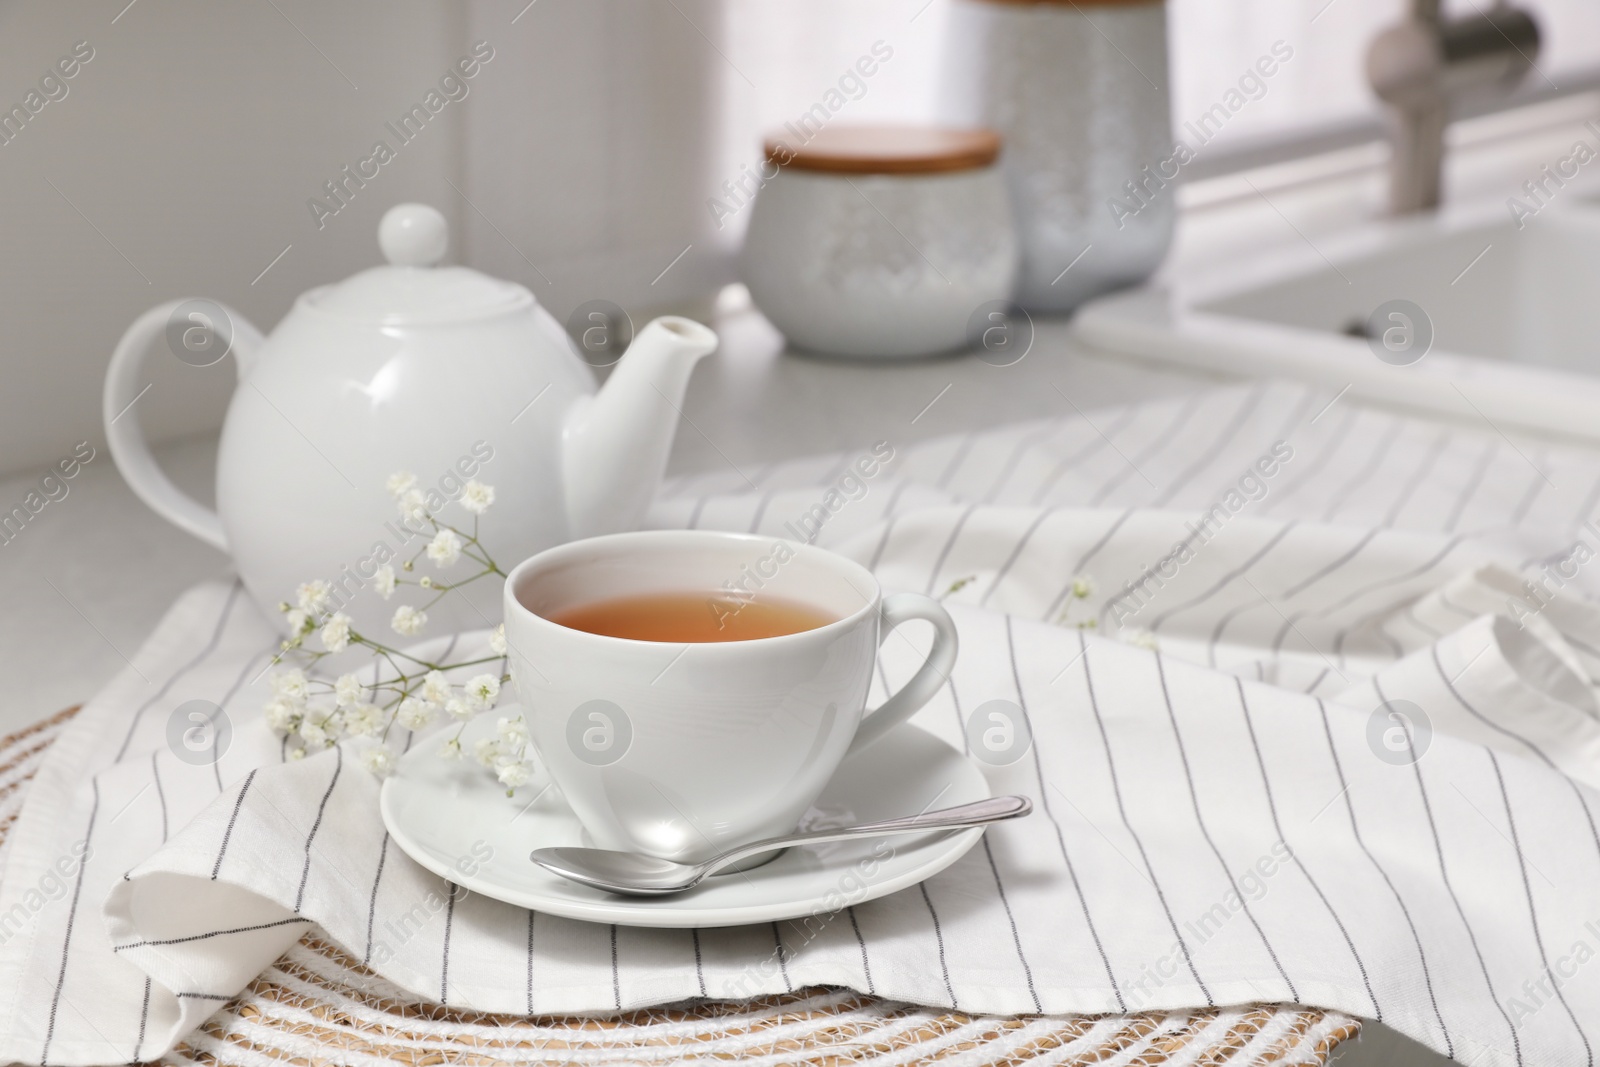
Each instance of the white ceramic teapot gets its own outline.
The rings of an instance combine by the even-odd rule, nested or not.
[[[662,476],[690,372],[718,343],[712,330],[684,318],[657,318],[637,334],[602,391],[558,324],[525,287],[458,266],[436,266],[449,243],[446,220],[430,206],[406,203],[387,212],[378,237],[389,263],[303,294],[268,339],[233,311],[208,301],[176,301],[153,308],[131,326],[112,355],[102,405],[111,452],[125,479],[142,500],[181,529],[230,553],[249,593],[271,617],[302,581],[327,579],[359,630],[385,635],[393,608],[367,587],[381,562],[409,560],[427,541],[403,523],[386,482],[397,471],[417,475],[419,489],[453,502],[471,477],[496,488],[496,501],[479,526],[484,547],[504,571],[535,552],[570,539],[636,528]],[[213,362],[231,349],[239,377],[219,441],[216,512],[182,493],[155,463],[135,417],[123,417],[143,389],[142,374],[153,352],[195,363]],[[499,581],[476,581],[430,608],[430,634],[487,626],[499,622]],[[219,352],[202,360],[182,350],[192,336]],[[449,582],[471,573],[463,562],[439,577]],[[446,503],[453,524],[472,517]],[[425,558],[417,574],[434,572]]]

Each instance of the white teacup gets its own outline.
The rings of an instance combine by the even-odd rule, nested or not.
[[[874,741],[924,705],[947,679],[958,652],[952,619],[936,601],[916,593],[884,594],[870,571],[820,548],[765,537],[705,531],[646,531],[579,540],[543,552],[518,565],[505,584],[504,611],[511,672],[538,755],[596,845],[693,863],[747,842],[792,831],[845,757]],[[560,625],[547,617],[581,605],[632,596],[690,592],[706,596],[708,613],[739,606],[731,587],[807,605],[835,621],[782,636],[733,641],[672,643],[604,636]],[[879,644],[892,628],[915,618],[931,622],[936,631],[929,657],[910,681],[875,711],[863,711]]]

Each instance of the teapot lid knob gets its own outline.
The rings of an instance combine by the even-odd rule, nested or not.
[[[381,219],[378,235],[380,246],[389,263],[396,266],[422,267],[435,265],[442,259],[447,249],[449,230],[447,221],[441,212],[429,205],[418,203],[403,203],[390,208]]]

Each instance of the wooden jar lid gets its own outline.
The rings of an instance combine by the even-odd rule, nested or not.
[[[820,172],[866,174],[926,174],[974,170],[992,165],[999,155],[1001,140],[997,132],[982,128],[951,128],[905,125],[826,126],[804,141],[790,129],[766,138],[765,148],[768,161],[794,169]]]

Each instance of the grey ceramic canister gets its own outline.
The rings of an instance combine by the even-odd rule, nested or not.
[[[1022,258],[1015,299],[1029,311],[1066,313],[1098,294],[1145,280],[1160,264],[1170,243],[1175,213],[1175,187],[1157,168],[1172,155],[1165,4],[1159,0],[955,0],[947,40],[945,109],[953,119],[999,130],[1007,142],[1003,162],[1015,211]]]
[[[834,126],[811,132],[803,142],[789,131],[766,142],[768,163],[776,169],[755,200],[743,255],[743,275],[755,304],[784,335],[791,351],[841,358],[903,359],[956,351],[976,343],[974,321],[986,324],[988,315],[998,316],[1001,327],[1009,323],[1004,311],[1015,283],[1017,247],[1005,178],[998,165],[1002,141],[991,130],[904,125]],[[1003,349],[986,341],[979,341],[993,360]]]

